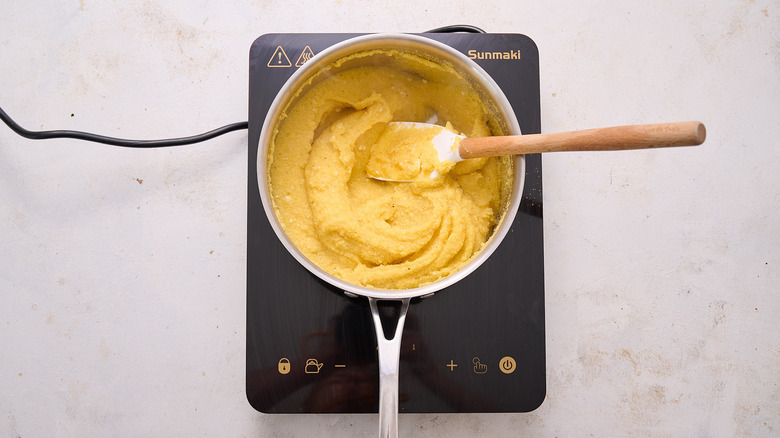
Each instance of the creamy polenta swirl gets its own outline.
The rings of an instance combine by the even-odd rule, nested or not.
[[[442,123],[449,122],[452,128],[471,137],[503,134],[480,97],[454,69],[402,51],[381,51],[384,57],[393,61],[388,65],[370,65],[333,72],[324,71],[325,78],[310,87],[285,109],[270,144],[268,170],[271,197],[279,223],[290,241],[314,264],[333,276],[359,286],[381,289],[409,289],[436,281],[461,268],[482,249],[500,218],[511,184],[511,160],[504,158],[467,160],[456,165],[449,172],[435,175],[421,174],[410,182],[384,182],[367,177],[366,166],[373,146],[390,121],[425,121],[434,116]],[[351,56],[374,56],[371,52]]]

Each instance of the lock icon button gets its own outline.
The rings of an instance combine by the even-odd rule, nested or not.
[[[288,374],[290,371],[290,363],[288,359],[286,358],[282,358],[278,363],[278,372],[281,374]]]

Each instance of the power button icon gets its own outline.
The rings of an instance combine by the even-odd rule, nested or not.
[[[516,368],[516,363],[515,359],[509,356],[507,356],[502,358],[499,362],[499,368],[502,372],[506,374],[510,374],[514,372]]]

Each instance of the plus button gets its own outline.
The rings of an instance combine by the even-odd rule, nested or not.
[[[453,360],[451,360],[449,364],[445,365],[450,368],[450,371],[454,371],[454,368],[458,366],[458,365],[453,362]]]

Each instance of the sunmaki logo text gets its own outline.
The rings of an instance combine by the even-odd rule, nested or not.
[[[473,60],[521,60],[521,50],[501,51],[479,51],[472,49],[467,52],[468,57]]]

